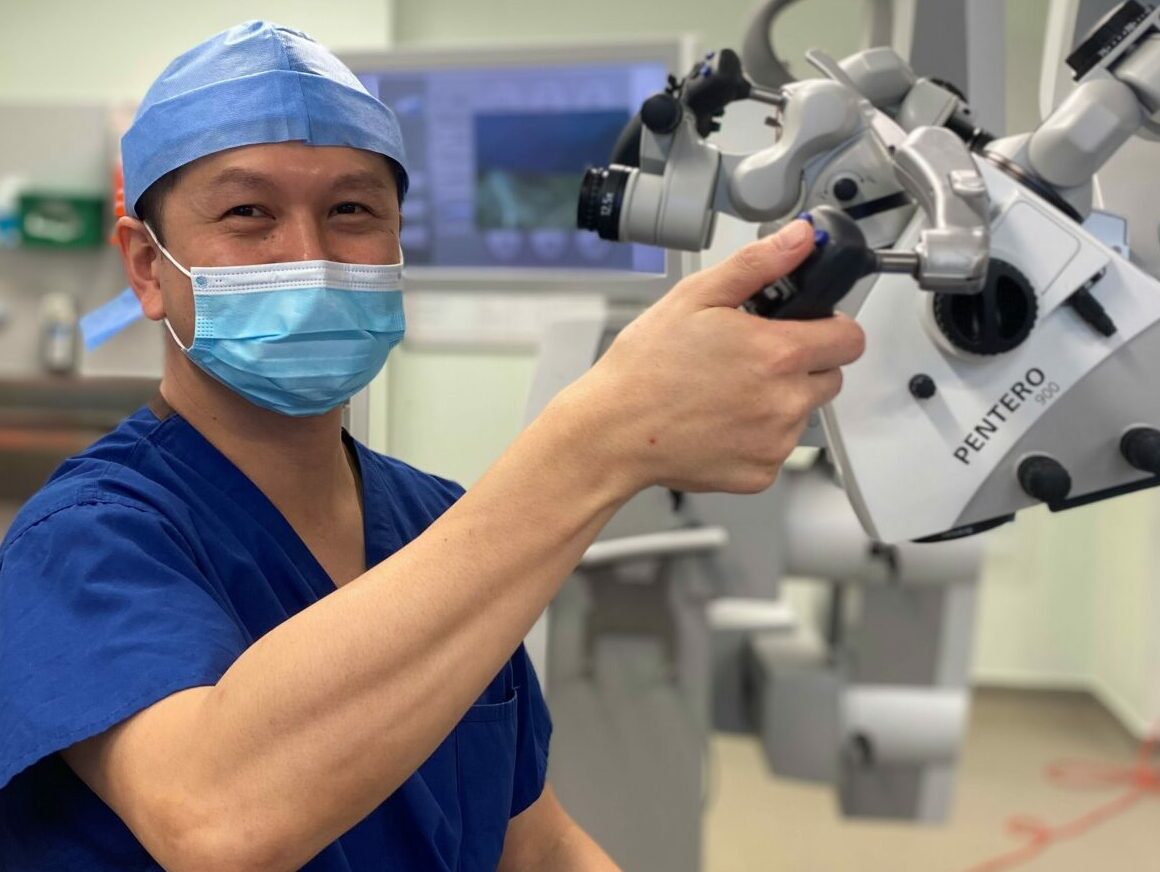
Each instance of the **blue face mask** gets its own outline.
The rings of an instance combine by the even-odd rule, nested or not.
[[[177,344],[201,369],[254,404],[291,417],[318,415],[338,407],[367,385],[383,367],[391,349],[403,339],[405,325],[402,301],[402,265],[359,265],[325,261],[307,261],[246,266],[183,268],[157,240],[151,228],[146,228],[165,257],[192,281],[196,320],[193,344],[185,347],[166,318],[166,325]]]

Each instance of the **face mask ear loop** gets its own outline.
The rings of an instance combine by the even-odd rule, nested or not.
[[[183,267],[159,241],[152,227],[147,223],[143,222],[143,225],[154,244],[167,260],[177,269],[186,276],[192,280],[192,275],[190,271]],[[188,353],[190,347],[185,346],[178,337],[168,317],[165,317],[164,323],[168,330],[174,341],[182,351]]]
[[[191,347],[185,346],[178,337],[169,319],[166,316],[164,323],[168,330],[174,341],[182,351],[188,353]]]
[[[181,265],[159,241],[152,227],[148,223],[142,222],[153,243],[169,262],[184,275],[192,280],[192,276],[191,272]]]

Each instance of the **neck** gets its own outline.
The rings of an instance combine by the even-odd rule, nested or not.
[[[254,406],[200,370],[179,351],[167,347],[165,371],[160,392],[167,403],[254,482],[287,517],[309,518],[325,515],[351,495],[355,482],[341,437],[342,411],[338,408],[321,415],[298,418],[286,416]]]

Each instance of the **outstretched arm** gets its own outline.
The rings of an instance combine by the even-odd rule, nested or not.
[[[70,765],[125,822],[155,858],[169,869],[296,869],[378,806],[431,754],[509,657],[612,514],[630,495],[654,483],[688,491],[758,492],[771,484],[814,408],[835,396],[841,383],[838,368],[861,353],[862,332],[844,317],[812,322],[769,322],[735,310],[756,290],[798,265],[812,248],[812,227],[795,221],[786,231],[742,249],[724,264],[687,279],[628,327],[594,368],[560,395],[471,490],[419,537],[381,564],[271,631],[243,653],[215,686],[180,691],[64,754]]]

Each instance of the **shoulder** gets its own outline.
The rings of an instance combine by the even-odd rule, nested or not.
[[[125,419],[110,433],[79,454],[67,459],[38,491],[26,501],[11,523],[4,541],[3,550],[31,529],[49,522],[58,523],[79,522],[108,512],[119,513],[125,512],[162,517],[160,507],[165,504],[164,489],[148,472],[150,457],[155,451],[152,438],[163,425],[145,409]]]

